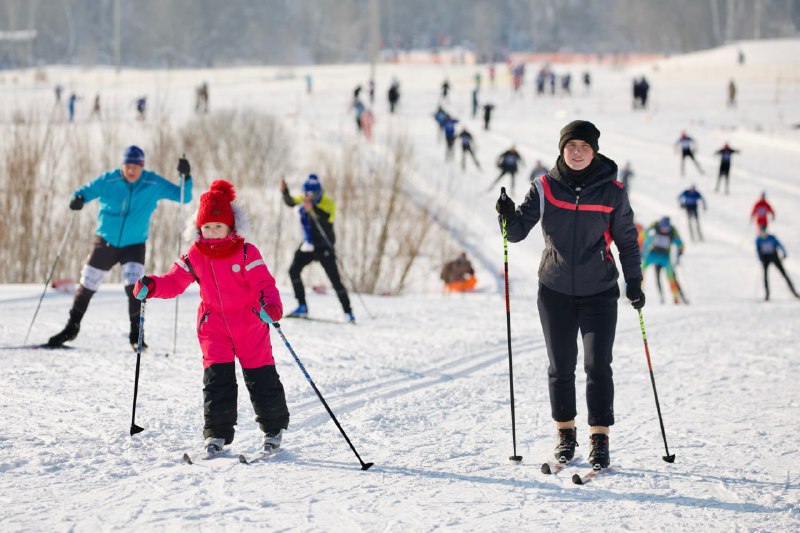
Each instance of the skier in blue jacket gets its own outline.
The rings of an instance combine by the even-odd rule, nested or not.
[[[800,294],[795,289],[782,264],[780,256],[778,252],[782,252],[783,258],[787,256],[785,248],[775,236],[769,233],[766,226],[761,226],[759,235],[755,241],[756,249],[764,271],[765,300],[768,301],[770,296],[768,277],[768,266],[774,263],[786,281],[792,293],[796,298],[800,298]]]
[[[86,202],[98,199],[99,208],[93,248],[81,273],[80,284],[76,292],[68,323],[62,331],[50,338],[47,344],[52,347],[57,347],[75,338],[79,333],[81,321],[94,294],[105,280],[113,266],[119,262],[129,304],[130,330],[130,344],[138,343],[140,303],[133,295],[134,284],[144,273],[146,247],[151,217],[161,199],[180,202],[182,188],[151,171],[144,170],[145,154],[138,146],[129,146],[124,153],[121,167],[103,174],[73,192],[69,205],[72,210],[80,210]],[[183,181],[183,203],[189,203],[192,198],[192,184],[189,162],[184,158],[180,158],[177,169]]]
[[[678,197],[679,204],[686,210],[688,219],[688,225],[691,239],[695,241],[695,230],[700,241],[704,240],[701,229],[699,220],[698,211],[699,204],[702,203],[704,210],[707,210],[707,203],[701,193],[696,189],[695,185],[691,185],[688,189],[684,190]]]

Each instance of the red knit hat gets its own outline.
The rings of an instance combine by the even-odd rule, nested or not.
[[[234,216],[231,203],[237,197],[232,183],[224,180],[217,180],[211,183],[209,191],[201,195],[199,208],[197,213],[196,222],[196,226],[199,228],[206,223],[217,222],[223,223],[232,228],[234,227]]]

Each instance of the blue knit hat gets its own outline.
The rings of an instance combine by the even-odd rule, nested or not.
[[[135,164],[140,166],[144,166],[145,158],[143,150],[135,145],[132,145],[125,149],[123,156],[123,164]]]
[[[322,191],[322,187],[320,182],[318,176],[314,174],[309,174],[309,175],[303,186],[304,192],[307,193],[312,193],[316,196],[318,194]]]

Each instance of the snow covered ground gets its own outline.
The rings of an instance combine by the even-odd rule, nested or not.
[[[572,97],[533,98],[530,84],[522,97],[513,98],[503,72],[494,90],[484,85],[481,97],[498,105],[490,133],[468,117],[474,67],[378,67],[376,151],[389,133],[405,132],[414,142],[417,160],[416,193],[435,202],[455,237],[477,263],[480,292],[450,297],[417,285],[400,297],[353,297],[358,326],[283,320],[283,331],[364,461],[376,463],[365,473],[277,335],[272,340],[292,416],[284,453],[263,464],[240,465],[234,453],[194,467],[181,463],[181,455],[202,443],[202,368],[193,326],[196,291],[180,299],[179,353],[171,352],[174,301],[150,301],[145,324],[150,351],[143,355],[136,420],[146,431],[129,436],[135,357],[127,346],[126,304],[122,287],[109,282],[94,298],[72,351],[19,350],[42,289],[37,285],[0,286],[0,355],[5,363],[0,378],[0,523],[9,531],[204,530],[425,531],[436,529],[510,531],[539,529],[800,531],[800,454],[797,443],[800,306],[776,271],[771,271],[772,300],[765,304],[748,211],[764,189],[778,214],[771,228],[788,249],[787,271],[800,285],[800,179],[797,170],[800,148],[800,61],[800,41],[770,41],[737,45],[624,70],[590,65],[594,82],[590,95],[575,84]],[[648,271],[644,315],[670,452],[677,455],[674,465],[666,463],[637,317],[625,300],[621,301],[614,363],[617,423],[611,431],[612,470],[584,488],[571,484],[570,474],[584,470],[588,445],[582,389],[579,385],[578,465],[552,478],[538,473],[555,443],[547,396],[546,357],[536,310],[536,270],[543,243],[538,229],[510,250],[512,328],[519,464],[513,464],[504,301],[497,275],[502,269],[502,244],[495,218],[494,157],[514,142],[527,162],[513,198],[519,201],[534,160],[555,161],[559,128],[576,117],[592,120],[601,129],[600,152],[635,169],[630,198],[640,224],[670,214],[688,242],[679,272],[691,305],[660,304]],[[117,81],[106,70],[48,69],[51,77],[67,75],[76,87],[112,83],[119,102],[144,89],[163,90],[188,116],[193,87],[206,76],[211,80],[212,108],[255,106],[281,114],[296,131],[350,138],[354,133],[347,103],[353,85],[367,82],[367,66],[314,67],[315,93],[306,97],[299,68],[296,79],[279,79],[279,69],[123,73]],[[447,75],[454,88],[448,108],[464,119],[475,135],[484,172],[445,163],[432,118],[438,86]],[[701,213],[706,242],[692,243],[675,197],[692,182],[708,198],[709,210]],[[41,342],[64,325],[72,297],[49,291],[33,328],[32,338]],[[29,73],[5,74],[0,96],[3,111],[26,99],[52,99],[50,88],[32,84]],[[743,152],[734,157],[730,196],[713,193],[717,160],[712,153],[726,141]],[[690,166],[682,179],[673,145],[683,128],[698,140],[703,176]],[[250,451],[260,440],[243,386],[234,452]],[[652,85],[650,111],[630,111],[630,80],[644,73]],[[402,81],[402,110],[390,118],[383,98],[391,75]],[[313,314],[338,319],[341,311],[333,295],[309,295]],[[725,108],[725,89],[732,77],[739,87],[738,108]],[[289,285],[280,287],[286,307],[294,303]],[[740,46],[748,59],[743,66],[735,61]],[[572,66],[574,79],[584,68]]]

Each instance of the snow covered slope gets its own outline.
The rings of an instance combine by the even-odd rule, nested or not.
[[[200,448],[202,421],[202,367],[193,325],[198,293],[190,290],[180,301],[179,352],[171,355],[174,302],[148,302],[145,327],[150,350],[142,358],[136,421],[146,431],[129,437],[135,356],[127,345],[126,299],[121,286],[109,282],[96,294],[71,351],[19,349],[41,293],[41,285],[0,286],[0,446],[0,522],[10,531],[204,530],[423,531],[445,528],[461,531],[586,530],[800,530],[800,454],[797,443],[800,307],[776,272],[771,272],[772,300],[766,304],[748,214],[763,189],[778,213],[772,228],[788,249],[787,270],[800,285],[800,194],[799,159],[800,79],[782,82],[776,99],[776,76],[749,74],[771,68],[761,57],[793,58],[774,75],[797,69],[798,41],[741,44],[626,71],[590,65],[594,82],[590,95],[575,85],[573,97],[533,98],[530,83],[523,97],[512,97],[503,68],[495,89],[484,86],[481,97],[498,105],[490,133],[468,117],[473,67],[379,67],[376,152],[389,133],[405,132],[414,141],[418,166],[414,192],[435,202],[453,234],[476,261],[481,292],[450,297],[415,286],[404,296],[353,298],[358,326],[283,319],[283,331],[363,459],[376,464],[365,473],[277,335],[272,335],[277,366],[285,385],[293,423],[284,437],[285,452],[264,463],[240,465],[234,452],[251,451],[260,440],[246,394],[241,386],[238,432],[230,454],[192,467],[181,462],[182,453]],[[689,242],[679,272],[692,305],[660,304],[648,271],[644,315],[670,452],[677,455],[674,465],[661,460],[664,451],[636,313],[622,300],[614,362],[617,423],[611,431],[612,470],[584,488],[571,484],[570,474],[585,469],[588,443],[579,370],[578,465],[550,478],[538,472],[555,443],[547,393],[547,361],[536,309],[536,271],[543,242],[537,229],[522,243],[510,246],[511,300],[518,452],[525,459],[513,465],[504,300],[497,277],[504,257],[493,205],[499,191],[485,192],[495,175],[492,159],[514,142],[527,162],[513,197],[519,201],[534,160],[555,161],[559,128],[576,117],[591,120],[601,129],[600,150],[621,165],[630,160],[636,173],[631,189],[632,204],[641,224],[670,214],[689,241],[676,196],[692,182],[708,198],[709,210],[701,213],[706,242]],[[332,137],[354,135],[347,104],[353,85],[366,82],[367,66],[315,67],[315,94],[305,96],[302,78],[273,82],[268,68],[219,71],[123,74],[115,89],[120,101],[146,87],[168,87],[180,120],[194,85],[205,75],[212,80],[212,106],[258,106],[285,116],[300,132],[312,128]],[[454,88],[448,107],[468,124],[475,135],[484,173],[445,163],[432,118],[438,85],[448,75]],[[33,327],[32,338],[41,342],[64,325],[72,297],[50,290]],[[717,160],[712,154],[725,140],[743,152],[734,157],[730,196],[713,193]],[[690,167],[682,179],[673,145],[683,128],[698,140],[703,176]],[[19,83],[0,86],[0,101],[5,111],[21,100],[52,97],[44,88],[27,85],[22,72]],[[645,113],[630,110],[630,80],[644,73],[652,84],[652,108]],[[390,117],[383,103],[389,77],[397,75],[403,89],[400,115]],[[338,320],[341,311],[333,295],[309,295],[313,314]],[[112,79],[108,72],[63,69],[77,85]],[[739,84],[739,108],[725,108],[725,87],[731,77]],[[293,303],[291,286],[280,287],[287,307]],[[739,46],[748,56],[744,66],[735,61]]]

